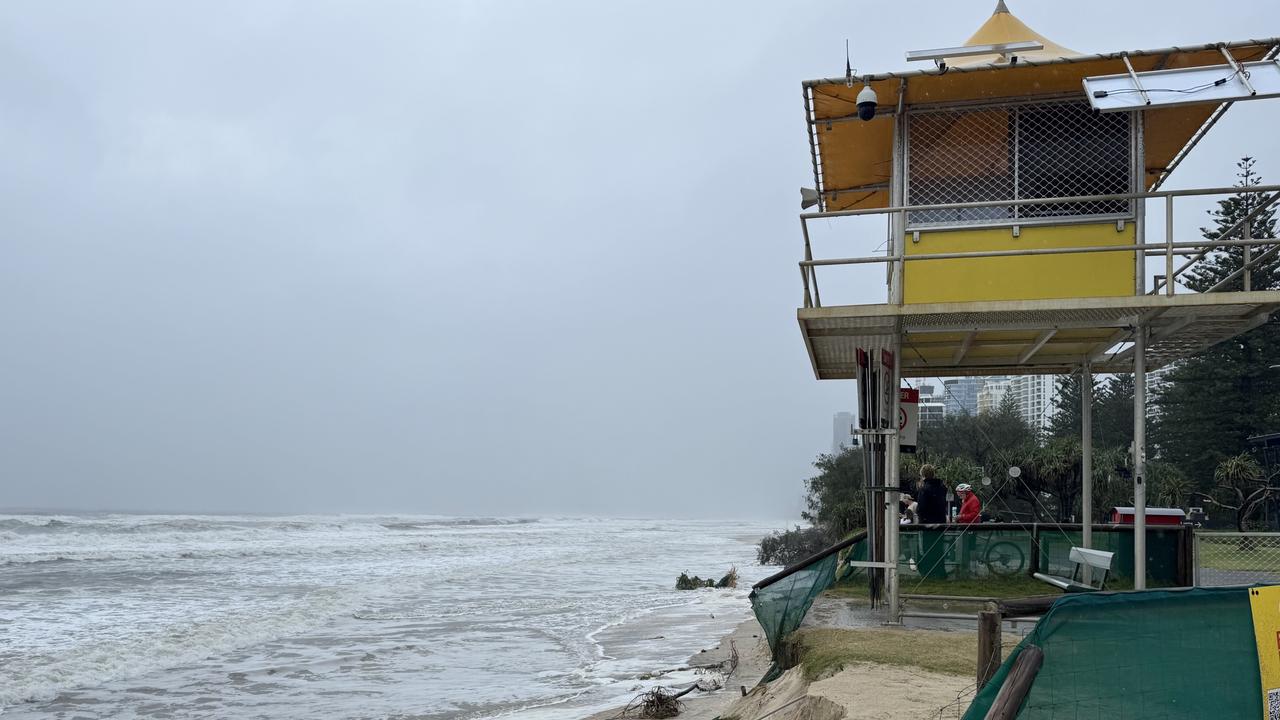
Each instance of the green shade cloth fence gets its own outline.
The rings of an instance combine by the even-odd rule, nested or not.
[[[1081,525],[1029,525],[987,523],[970,525],[901,526],[899,569],[902,592],[909,593],[922,576],[939,579],[1029,574],[1036,571],[1069,576],[1073,568],[1067,556],[1072,546],[1081,546]],[[782,641],[800,626],[816,597],[841,579],[862,571],[847,565],[848,561],[867,560],[866,531],[856,534],[755,584],[750,597],[754,612],[763,629],[774,658]],[[1148,573],[1152,585],[1176,586],[1190,584],[1189,531],[1182,527],[1148,528]],[[1113,579],[1133,579],[1132,525],[1095,525],[1092,547],[1117,553],[1112,568]],[[765,679],[776,675],[776,667]]]
[[[1043,650],[1043,663],[1016,717],[1020,720],[1112,720],[1154,720],[1255,719],[1262,715],[1260,679],[1248,590],[1239,587],[1182,589],[1121,593],[1096,593],[1062,596],[1011,654],[969,707],[963,720],[983,720],[1018,655],[1029,645]]]
[[[1069,577],[1074,569],[1069,556],[1070,548],[1084,546],[1080,525],[1015,525],[988,523],[968,526],[905,526],[901,528],[899,571],[904,592],[910,592],[910,583],[922,576],[935,581],[958,577],[1009,576],[1039,572]],[[1147,535],[1148,583],[1155,586],[1187,586],[1191,584],[1190,532],[1181,526],[1149,527]],[[1111,573],[1112,578],[1133,582],[1133,542],[1132,525],[1096,525],[1090,546],[1096,549],[1115,553]]]
[[[786,637],[799,628],[816,597],[851,572],[848,560],[866,560],[866,532],[862,531],[839,543],[793,565],[757,583],[750,594],[753,611],[765,634],[775,664],[760,682],[766,682],[776,677],[781,672],[777,662],[779,646]]]

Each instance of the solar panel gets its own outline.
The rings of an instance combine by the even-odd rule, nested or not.
[[[1237,63],[1228,56],[1229,64],[1139,72],[1084,78],[1083,83],[1085,93],[1093,109],[1102,112],[1128,111],[1150,107],[1165,107],[1280,97],[1280,63],[1273,60]]]

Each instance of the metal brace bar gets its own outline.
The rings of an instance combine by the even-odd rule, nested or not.
[[[1127,53],[1121,56],[1131,79],[1135,87],[1141,95],[1145,105],[1150,105],[1151,101],[1148,94],[1142,84],[1130,61]]]
[[[966,334],[960,346],[955,352],[952,359],[952,365],[958,365],[969,351],[977,333],[976,329]]]
[[[1024,364],[1049,342],[1057,332],[1057,328],[1052,328],[1041,333],[1034,343],[1019,357],[1018,364]]]
[[[1248,79],[1248,73],[1241,68],[1235,59],[1226,47],[1219,47],[1220,50],[1241,81],[1249,92],[1251,96],[1258,94]]]

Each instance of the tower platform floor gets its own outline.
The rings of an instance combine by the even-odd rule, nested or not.
[[[902,341],[902,377],[1022,374],[1061,374],[1075,371],[1089,357],[1094,373],[1129,372],[1133,369],[1132,340],[1140,322],[1150,328],[1146,367],[1153,370],[1258,326],[1280,307],[1280,290],[1197,294],[895,305],[887,304],[801,308],[797,317],[817,379],[856,379],[856,348],[890,347],[900,332]]]

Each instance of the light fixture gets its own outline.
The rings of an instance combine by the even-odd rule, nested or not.
[[[801,210],[807,209],[816,205],[820,202],[820,198],[819,194],[815,189],[803,187],[800,189],[801,195]]]

